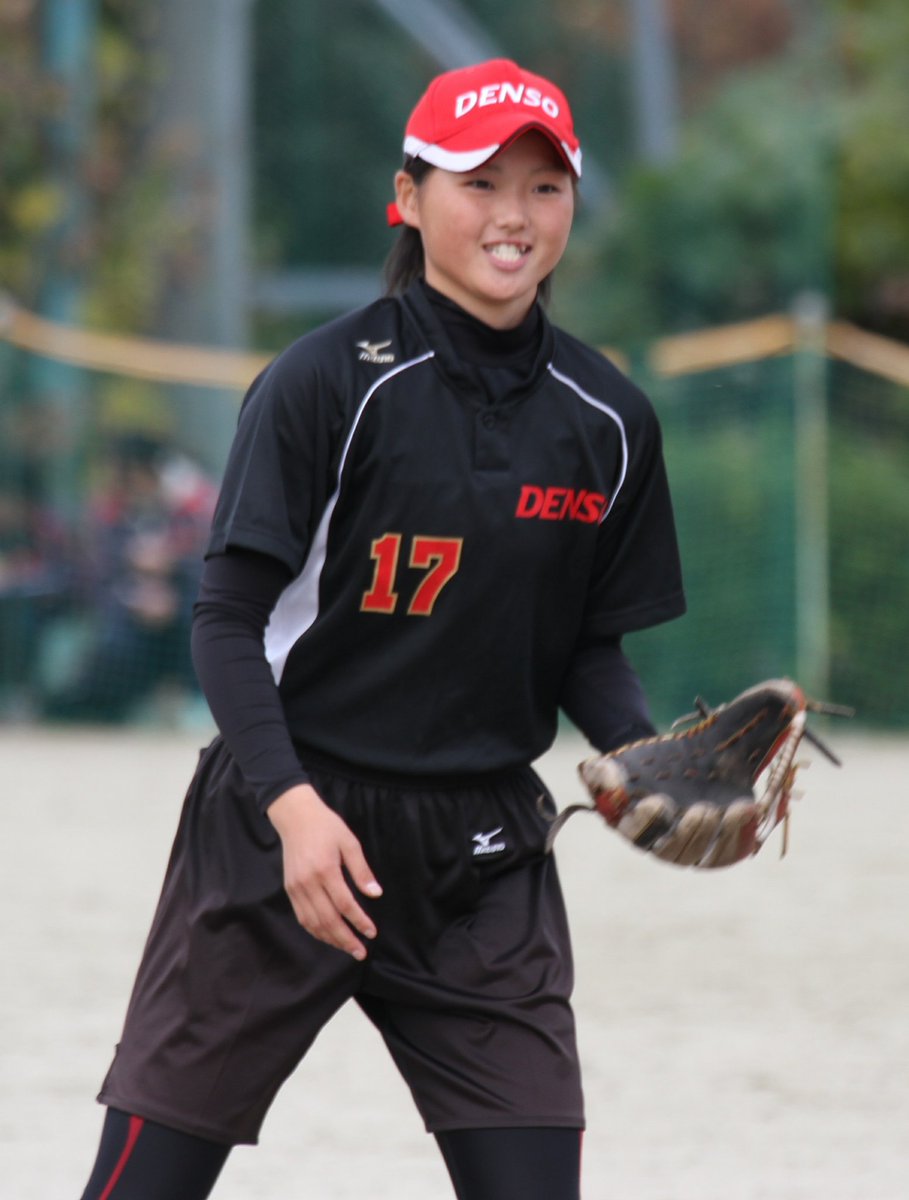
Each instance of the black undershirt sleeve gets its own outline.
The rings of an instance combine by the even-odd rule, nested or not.
[[[288,567],[271,556],[247,550],[232,550],[206,559],[193,621],[192,652],[195,671],[217,725],[263,812],[271,802],[293,785],[309,781],[297,757],[286,722],[279,692],[264,652],[264,632],[275,603],[292,577]]]
[[[560,701],[560,707],[599,752],[605,753],[629,742],[652,736],[656,733],[642,683],[622,649],[620,638],[611,638],[587,643],[577,649],[567,674]]]

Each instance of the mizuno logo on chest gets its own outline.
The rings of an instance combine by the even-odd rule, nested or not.
[[[602,518],[608,506],[608,498],[604,494],[588,490],[552,486],[544,487],[529,484],[522,486],[515,512],[517,518],[555,521],[574,520],[586,523],[596,523]]]
[[[365,340],[355,343],[356,347],[359,351],[358,357],[360,361],[375,364],[390,364],[395,362],[395,355],[386,349],[392,344],[390,340],[379,342],[372,342]]]

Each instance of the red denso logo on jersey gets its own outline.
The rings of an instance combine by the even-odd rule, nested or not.
[[[586,490],[552,486],[544,487],[529,484],[522,486],[515,513],[516,518],[557,521],[574,520],[586,523],[596,523],[602,518],[608,506],[608,497],[601,493]]]

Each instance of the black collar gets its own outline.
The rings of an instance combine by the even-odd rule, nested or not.
[[[474,317],[421,279],[409,287],[401,299],[405,309],[420,327],[424,339],[434,351],[438,368],[452,386],[467,398],[484,405],[492,403],[499,405],[518,402],[536,389],[543,380],[553,353],[554,339],[552,327],[540,305],[535,304],[523,322],[515,329],[497,330]]]

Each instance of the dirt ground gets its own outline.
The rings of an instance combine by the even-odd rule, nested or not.
[[[727,871],[695,873],[657,863],[630,848],[593,816],[577,815],[561,834],[557,851],[575,934],[577,1004],[590,1124],[585,1143],[585,1200],[903,1200],[909,1193],[909,739],[869,739],[836,727],[828,731],[846,763],[839,772],[809,747],[804,799],[796,806],[788,858],[779,861],[779,833],[758,858]],[[92,1102],[116,1038],[182,800],[204,734],[7,731],[0,731],[2,943],[0,1113],[0,1194],[7,1200],[78,1200],[93,1158],[102,1110]],[[375,1032],[353,1007],[332,1023],[272,1109],[260,1147],[235,1151],[215,1192],[219,1200],[446,1200],[447,1177]],[[574,768],[586,748],[567,736],[538,766],[562,805],[581,799]]]

